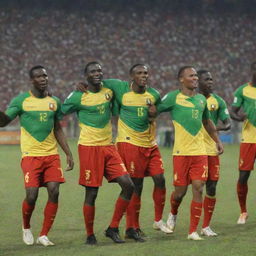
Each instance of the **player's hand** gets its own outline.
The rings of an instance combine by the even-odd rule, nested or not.
[[[224,148],[222,143],[220,142],[218,143],[216,143],[217,148],[218,152],[219,156],[220,155],[224,152]]]
[[[87,92],[88,91],[87,87],[88,89],[88,85],[86,83],[82,82],[78,82],[75,86],[75,90],[82,92]]]
[[[73,169],[74,165],[74,163],[72,155],[67,155],[66,159],[67,165],[66,169],[64,170],[67,171],[71,171]]]

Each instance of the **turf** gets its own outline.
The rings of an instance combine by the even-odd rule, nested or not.
[[[246,225],[237,225],[236,223],[239,213],[239,209],[236,197],[236,181],[238,174],[237,169],[238,145],[226,145],[224,154],[221,158],[221,178],[218,185],[216,210],[212,222],[212,228],[220,235],[215,238],[207,238],[203,241],[195,242],[186,240],[189,222],[189,206],[192,192],[189,190],[185,199],[180,207],[177,226],[174,234],[167,235],[152,229],[153,218],[152,179],[146,177],[144,185],[143,201],[141,213],[141,227],[147,235],[145,243],[137,243],[130,241],[120,245],[114,244],[102,234],[110,222],[115,201],[120,190],[117,184],[109,184],[105,182],[98,195],[96,206],[95,233],[98,240],[98,246],[85,246],[85,235],[82,208],[84,193],[84,189],[77,184],[79,171],[78,166],[76,144],[72,140],[70,144],[75,157],[76,165],[74,170],[66,174],[66,184],[61,185],[59,209],[54,226],[49,235],[50,239],[56,243],[56,247],[46,248],[37,245],[27,246],[22,242],[21,233],[21,203],[24,197],[23,178],[20,166],[20,154],[18,146],[0,146],[0,168],[1,172],[0,187],[0,255],[12,256],[67,255],[109,256],[144,255],[149,256],[162,255],[160,256],[181,255],[244,255],[248,256],[255,255],[256,248],[255,237],[256,228],[255,221],[255,200],[254,196],[256,191],[254,174],[249,181],[248,210],[251,215]],[[162,155],[166,172],[167,196],[164,217],[165,221],[170,207],[169,200],[172,187],[171,153],[169,148],[161,148]],[[32,219],[32,228],[35,236],[39,233],[42,222],[44,205],[47,199],[46,191],[42,187]],[[122,222],[120,228],[122,236],[124,231],[124,222]],[[63,158],[63,166],[65,165]]]

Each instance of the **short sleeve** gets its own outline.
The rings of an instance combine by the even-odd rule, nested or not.
[[[17,116],[21,114],[22,110],[22,103],[19,96],[17,97],[15,97],[10,103],[5,113],[6,113],[7,116],[12,120],[14,120]]]
[[[219,99],[219,113],[218,118],[222,121],[226,120],[226,119],[230,118],[229,111],[228,112],[227,106],[224,100],[223,99]]]
[[[71,113],[76,112],[80,110],[80,105],[82,93],[83,92],[73,91],[65,100],[63,104],[61,106],[61,110],[62,114],[66,115]]]
[[[167,94],[161,99],[160,99],[158,104],[156,104],[157,106],[157,110],[159,113],[163,112],[167,112],[171,111],[174,105],[175,105],[176,93],[175,96],[173,92]]]
[[[242,93],[243,87],[241,87],[237,89],[234,94],[234,99],[232,105],[233,106],[237,107],[241,107],[241,106],[243,102],[243,95]]]

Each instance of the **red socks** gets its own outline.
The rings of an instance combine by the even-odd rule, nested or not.
[[[190,208],[190,225],[189,234],[196,232],[199,221],[201,216],[202,210],[202,203],[196,202],[192,200]]]
[[[246,212],[247,212],[246,205],[246,201],[248,189],[248,185],[246,184],[240,184],[238,181],[237,186],[237,193],[238,197],[241,210],[241,213]]]
[[[126,229],[131,228],[131,227],[136,228],[134,229],[140,228],[139,221],[139,216],[141,205],[141,199],[137,194],[133,193],[133,194],[128,207],[127,209],[126,216]]]
[[[165,203],[166,190],[164,187],[164,189],[156,187],[155,187],[153,192],[153,196],[155,212],[155,221],[160,221],[162,218],[163,211]]]
[[[43,226],[41,231],[40,236],[47,235],[54,221],[57,211],[58,207],[58,203],[55,203],[48,201],[45,207],[44,214],[44,219]]]
[[[214,209],[216,201],[216,198],[214,197],[209,197],[206,195],[204,199],[203,205],[204,209],[204,218],[202,228],[208,227],[210,223]]]
[[[110,226],[112,228],[117,228],[121,219],[127,208],[130,201],[125,200],[120,197],[119,197],[116,202],[114,213],[112,219]]]
[[[94,234],[93,225],[94,225],[95,211],[95,206],[87,205],[85,204],[83,207],[83,212],[85,225],[87,233],[87,236],[89,236],[93,234]]]
[[[177,201],[175,200],[173,194],[174,196],[174,191],[171,195],[170,204],[171,202],[171,212],[173,215],[177,215],[179,206],[180,206],[181,202],[182,201]]]
[[[23,223],[23,228],[25,229],[29,229],[30,227],[30,221],[33,211],[35,207],[35,205],[29,205],[26,200],[24,200],[22,206]]]

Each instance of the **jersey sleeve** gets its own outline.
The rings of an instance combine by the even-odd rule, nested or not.
[[[22,102],[19,96],[18,96],[14,98],[13,99],[10,103],[5,113],[6,113],[7,116],[12,120],[14,120],[17,116],[21,114],[22,110]]]
[[[77,91],[73,91],[65,100],[63,104],[61,106],[61,110],[62,114],[66,115],[71,113],[76,112],[80,110],[80,105],[82,93]]]
[[[210,118],[210,113],[207,107],[207,106],[206,104],[203,112],[202,119],[203,120],[211,119]]]
[[[219,101],[219,109],[218,118],[222,121],[226,120],[226,119],[230,118],[228,108],[227,110],[227,106],[224,100],[220,98]]]
[[[52,97],[56,100],[57,104],[57,108],[55,116],[56,120],[62,120],[63,118],[63,114],[61,110],[61,102],[59,98],[55,97]]]
[[[243,90],[242,90],[243,88],[241,87],[237,89],[234,94],[234,99],[232,105],[232,106],[237,107],[241,107],[241,106],[243,102],[243,92],[242,94]]]
[[[120,112],[120,106],[117,101],[118,100],[114,100],[112,103],[112,115],[114,116],[118,116]]]
[[[172,109],[175,104],[176,94],[175,94],[171,92],[171,93],[166,94],[162,99],[160,99],[158,104],[156,104],[157,106],[157,111],[160,113],[164,112],[168,112]]]

